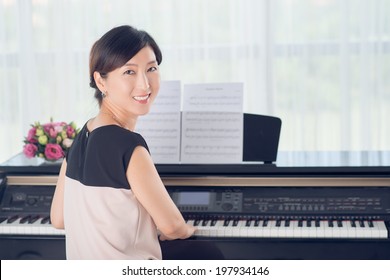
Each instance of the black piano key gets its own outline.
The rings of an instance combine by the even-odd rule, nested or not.
[[[205,220],[202,221],[202,226],[207,226],[210,220],[205,219]]]
[[[256,219],[254,222],[254,226],[257,227],[260,225],[261,220],[260,219]]]
[[[224,222],[223,226],[225,227],[229,226],[229,225],[231,221],[230,219],[226,219]]]
[[[290,220],[286,220],[285,223],[285,227],[289,227],[290,225]]]
[[[214,218],[211,222],[210,226],[215,226],[217,222],[216,218],[215,220]]]
[[[199,225],[201,221],[201,220],[198,219],[194,221],[194,226],[199,226]]]
[[[240,220],[236,219],[234,220],[233,221],[232,226],[235,227],[238,225],[239,221]]]
[[[374,227],[373,221],[371,220],[369,220],[368,223],[369,227],[372,228]]]
[[[12,223],[16,221],[19,217],[18,215],[13,215],[15,216],[10,216],[12,217],[8,218],[7,223]]]
[[[264,224],[261,226],[266,227],[268,226],[268,220],[264,220],[263,223]]]
[[[352,227],[356,227],[356,223],[355,220],[351,220],[351,225]]]
[[[50,216],[48,216],[44,217],[41,221],[41,224],[45,224],[49,223],[50,225]]]
[[[307,220],[306,225],[307,227],[311,227],[312,225],[312,221],[311,220]]]
[[[320,220],[315,220],[315,227],[320,227]]]
[[[279,218],[276,222],[276,227],[280,227],[281,225],[281,221]]]
[[[246,227],[250,227],[252,222],[253,221],[249,219],[249,220],[246,221],[245,225]]]
[[[333,220],[328,220],[328,226],[330,227],[334,227],[334,225]]]
[[[343,227],[342,222],[341,220],[337,220],[337,226],[339,227]]]
[[[359,226],[361,227],[365,227],[364,221],[363,220],[359,220]]]
[[[35,215],[31,216],[31,217],[28,222],[30,224],[34,223],[35,222],[40,218],[39,215]]]
[[[303,220],[299,220],[298,223],[298,227],[303,227]]]
[[[28,216],[22,217],[20,221],[20,224],[24,224],[28,222],[31,217],[29,214]]]
[[[0,217],[0,223],[1,223],[7,220],[7,217]]]

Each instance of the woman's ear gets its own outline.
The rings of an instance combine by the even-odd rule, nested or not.
[[[95,82],[98,88],[101,92],[105,92],[106,91],[105,86],[105,81],[104,79],[99,72],[95,71],[93,75]]]

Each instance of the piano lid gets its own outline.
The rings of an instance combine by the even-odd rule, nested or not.
[[[237,164],[157,164],[157,169],[161,175],[178,176],[194,175],[211,176],[215,175],[230,176],[246,175],[250,176],[255,175],[282,175],[286,174],[291,175],[300,175],[304,174],[309,175],[344,174],[369,175],[381,175],[390,176],[390,151],[325,151],[321,152],[307,151],[279,151],[276,164],[266,164],[262,162],[244,162]],[[15,174],[58,174],[60,169],[61,161],[52,163],[38,158],[27,159],[21,152],[0,165],[0,173]]]

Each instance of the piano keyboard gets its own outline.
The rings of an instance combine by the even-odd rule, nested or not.
[[[23,216],[15,215],[10,217],[0,217],[0,235],[14,234],[15,235],[65,235],[65,231],[63,230],[56,229],[51,225],[49,216],[29,215]]]
[[[222,219],[224,220],[204,219],[192,219],[187,221],[187,223],[196,227],[195,236],[214,237],[232,237],[245,238],[249,237],[258,238],[359,238],[384,239],[388,238],[388,231],[384,221],[378,220],[256,220]],[[64,235],[66,231],[57,229],[51,225],[49,216],[43,216],[34,215],[20,216],[17,215],[5,218],[5,217],[0,218],[0,235],[10,234],[21,235]]]
[[[377,238],[384,239],[388,238],[388,231],[384,221],[378,220],[377,221],[371,220],[232,220],[195,220],[187,220],[187,223],[197,227],[194,236],[217,237],[234,237],[245,238],[249,237],[270,238],[370,238],[374,239]]]

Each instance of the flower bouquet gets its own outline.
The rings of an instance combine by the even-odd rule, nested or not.
[[[25,136],[23,152],[26,157],[31,158],[36,156],[51,161],[55,161],[65,157],[65,154],[72,144],[74,139],[79,131],[74,122],[69,123],[61,122],[53,122],[51,118],[50,123],[42,124],[38,122],[34,123],[28,133],[27,138]]]

